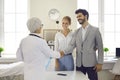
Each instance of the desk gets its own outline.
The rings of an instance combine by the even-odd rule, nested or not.
[[[105,70],[106,69],[111,70],[113,67],[115,63],[118,59],[119,58],[111,57],[104,57],[103,69]]]
[[[89,80],[87,77],[87,76],[80,72],[76,71],[49,71],[51,72],[46,72],[47,79],[45,80]],[[68,75],[66,76],[56,75],[58,74],[56,73],[63,73]]]

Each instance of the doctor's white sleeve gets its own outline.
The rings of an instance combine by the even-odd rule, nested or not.
[[[59,52],[58,51],[54,51],[51,49],[50,48],[44,39],[42,46],[43,44],[42,49],[43,47],[42,51],[46,56],[56,58],[60,58],[61,57]]]
[[[23,54],[21,49],[21,45],[20,44],[19,48],[18,48],[16,53],[17,61],[23,61]]]

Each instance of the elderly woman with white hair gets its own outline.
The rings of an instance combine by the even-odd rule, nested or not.
[[[51,50],[49,46],[47,44],[45,40],[41,38],[39,34],[41,33],[42,27],[43,26],[41,22],[38,18],[32,17],[34,18],[30,18],[27,22],[27,25],[28,29],[30,32],[30,33],[26,38],[22,39],[22,40],[16,54],[17,56],[18,61],[23,61],[24,63],[24,80],[45,80],[44,77],[45,79],[44,74],[45,76],[44,72],[45,74],[45,67],[49,58],[51,57],[55,58],[59,58],[63,55],[58,52]]]

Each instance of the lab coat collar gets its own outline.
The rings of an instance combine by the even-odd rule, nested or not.
[[[39,35],[41,34],[33,33],[28,34],[31,36],[37,36],[35,37],[43,38]]]

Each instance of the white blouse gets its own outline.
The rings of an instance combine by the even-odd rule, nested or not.
[[[62,51],[67,48],[72,38],[73,34],[73,32],[69,32],[67,36],[64,36],[64,34],[60,32],[57,32],[55,36],[55,50],[57,51],[61,51],[62,49]]]

